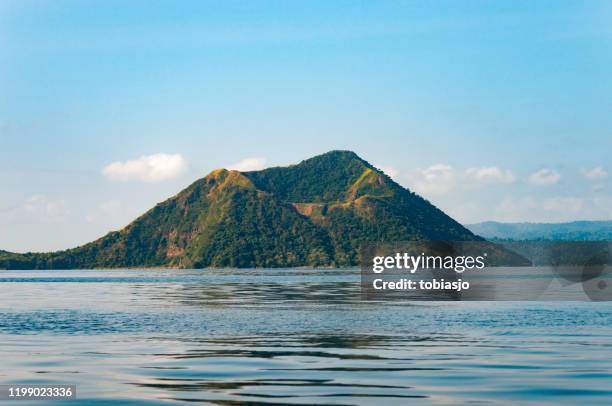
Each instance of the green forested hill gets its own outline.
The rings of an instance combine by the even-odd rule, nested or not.
[[[157,205],[124,228],[83,246],[61,252],[17,254],[0,251],[0,269],[49,269],[143,267],[156,266],[190,268],[213,267],[284,267],[307,266],[348,266],[356,264],[360,245],[366,241],[389,241],[423,239],[442,240],[473,240],[476,236],[427,201],[397,184],[383,173],[350,151],[333,151],[291,166],[244,173],[220,169],[197,181],[173,197]]]

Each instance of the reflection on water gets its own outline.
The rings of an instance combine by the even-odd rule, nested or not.
[[[612,404],[612,306],[609,302],[597,303],[455,303],[361,302],[358,271],[316,270],[150,271],[106,271],[0,272],[0,383],[62,383],[78,385],[78,397],[90,404],[104,404],[120,399],[122,404],[157,404],[201,402],[214,405],[327,404],[448,404],[465,403]]]

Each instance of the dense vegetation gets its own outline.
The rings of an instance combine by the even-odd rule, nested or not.
[[[350,151],[333,151],[289,167],[280,167],[245,173],[220,169],[197,181],[175,196],[157,205],[125,228],[83,246],[61,252],[16,254],[0,251],[0,268],[15,269],[49,269],[143,267],[284,267],[307,266],[348,266],[357,264],[359,248],[364,241],[424,240],[471,240],[477,238],[472,233],[421,197],[401,187],[384,174]]]

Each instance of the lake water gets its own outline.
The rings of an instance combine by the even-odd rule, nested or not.
[[[612,303],[608,302],[361,302],[358,270],[265,270],[185,271],[135,270],[129,271],[0,271],[0,383],[76,384],[79,401],[51,402],[68,405],[201,403],[215,405],[323,404],[345,405],[466,404],[595,404],[612,405]]]

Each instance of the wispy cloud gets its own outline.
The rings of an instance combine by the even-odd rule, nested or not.
[[[28,198],[24,201],[11,207],[5,208],[0,211],[0,217],[6,220],[10,220],[25,221],[26,219],[33,220],[37,222],[54,223],[63,221],[70,213],[65,200],[61,199],[51,199],[45,195],[37,194]]]
[[[504,170],[498,167],[477,167],[473,168],[468,168],[465,173],[467,178],[470,180],[480,184],[500,184],[511,183],[515,181],[515,177],[512,172],[508,170]]]
[[[400,174],[399,170],[395,168],[390,166],[380,165],[375,165],[375,167],[379,169],[387,175],[392,178],[397,178]]]
[[[608,172],[602,167],[600,166],[589,169],[584,169],[583,168],[582,173],[584,177],[590,180],[596,181],[606,179],[608,176]]]
[[[242,160],[233,164],[227,166],[227,169],[241,171],[251,171],[264,169],[266,165],[266,159],[262,157],[250,157]]]
[[[157,153],[159,154],[147,155],[133,160],[113,162],[102,169],[102,174],[110,179],[124,181],[135,180],[147,182],[157,182],[176,177],[183,173],[187,167],[187,161],[179,154],[175,154]]]
[[[425,196],[444,194],[448,192],[454,187],[456,186],[456,171],[452,166],[440,163],[426,168],[417,170],[407,175],[407,182],[410,188],[414,191]]]
[[[486,185],[506,184],[513,183],[516,179],[512,172],[495,166],[489,167],[475,167],[469,168],[464,171],[460,171],[447,164],[440,163],[428,167],[424,169],[419,169],[406,175],[407,185],[416,192],[425,196],[432,195],[442,195],[457,189],[463,189],[475,186]]]
[[[522,221],[543,222],[560,222],[574,220],[584,212],[585,202],[583,198],[571,196],[555,196],[543,199],[530,196],[505,198],[496,208],[492,218],[499,221],[518,222]]]
[[[561,179],[561,175],[557,172],[551,169],[545,168],[531,174],[528,179],[529,183],[533,185],[542,186],[546,186],[555,184]]]
[[[45,221],[54,221],[52,222],[63,220],[65,216],[69,213],[66,204],[63,200],[51,200],[47,197],[43,195],[34,195],[26,200],[23,206],[24,210],[35,216],[40,220]]]

